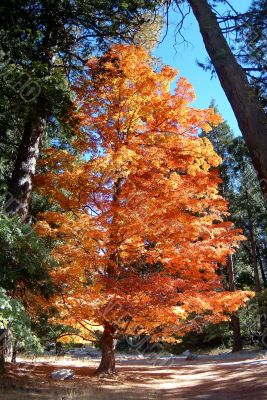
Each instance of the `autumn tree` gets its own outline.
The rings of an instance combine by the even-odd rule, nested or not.
[[[149,334],[152,341],[172,341],[189,331],[200,330],[208,322],[216,323],[228,319],[230,314],[241,306],[248,297],[249,293],[224,291],[218,272],[218,264],[226,264],[227,256],[233,253],[242,235],[232,224],[223,220],[227,212],[226,202],[218,193],[219,178],[216,168],[221,161],[208,139],[198,137],[199,130],[207,130],[221,120],[212,109],[199,110],[189,106],[194,98],[193,88],[184,77],[179,79],[173,94],[170,90],[170,84],[178,72],[168,66],[156,71],[149,65],[147,53],[141,48],[132,46],[116,45],[102,57],[88,61],[86,74],[75,83],[77,107],[81,128],[74,146],[85,156],[79,161],[70,152],[50,149],[41,164],[43,172],[35,181],[38,189],[60,205],[61,212],[43,212],[37,225],[39,234],[57,239],[53,254],[59,265],[50,275],[61,293],[52,300],[58,308],[65,323],[81,328],[91,339],[96,329],[101,331],[102,360],[97,372],[113,373],[115,369],[114,341],[121,333],[130,335]]]

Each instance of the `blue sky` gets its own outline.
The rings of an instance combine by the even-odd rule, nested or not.
[[[211,74],[202,70],[196,63],[196,58],[203,63],[208,56],[199,30],[197,22],[192,14],[187,17],[185,21],[183,34],[188,42],[187,44],[177,44],[174,48],[175,40],[175,32],[176,22],[180,16],[172,11],[169,18],[169,28],[167,36],[154,52],[155,56],[161,58],[164,64],[167,64],[179,70],[180,75],[186,77],[193,86],[197,97],[193,105],[199,108],[204,108],[208,107],[213,97],[218,105],[219,111],[225,120],[227,120],[234,133],[240,136],[240,131],[235,117],[218,79],[216,75],[211,81]],[[231,3],[238,11],[242,12],[246,11],[251,2],[250,0],[232,0]],[[177,36],[177,43],[182,39]]]

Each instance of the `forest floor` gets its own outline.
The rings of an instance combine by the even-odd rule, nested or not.
[[[98,362],[94,360],[73,360],[51,357],[46,359],[32,360],[20,359],[15,366],[8,366],[5,374],[0,380],[0,400],[118,400],[152,399],[159,400],[190,400],[194,399],[205,400],[267,400],[267,357],[248,359],[240,354],[240,358],[221,360],[210,358],[206,360],[197,359],[190,361],[180,357],[163,360],[157,365],[149,360],[128,359],[117,361],[117,375],[109,378],[98,377],[93,374]],[[51,372],[62,368],[71,368],[75,373],[75,377],[67,381],[56,381],[51,378]]]

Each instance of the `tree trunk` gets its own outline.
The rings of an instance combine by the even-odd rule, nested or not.
[[[62,351],[62,343],[57,341],[56,342],[55,347],[55,351],[56,355],[60,355]]]
[[[263,261],[261,256],[259,247],[256,248],[257,252],[257,256],[259,263],[262,279],[264,288],[267,288],[267,281],[265,273]]]
[[[16,363],[17,353],[17,340],[15,340],[13,344],[12,352],[11,363]]]
[[[236,312],[231,315],[231,323],[233,334],[233,343],[232,352],[237,352],[241,350],[242,350],[243,346],[242,343],[242,339],[240,327],[240,320]]]
[[[102,353],[102,356],[100,364],[97,370],[96,369],[96,374],[115,374],[115,351],[116,341],[114,337],[116,330],[113,326],[112,324],[106,323],[104,327],[104,331],[102,336],[100,340],[100,345]]]
[[[254,234],[254,230],[253,225],[251,212],[249,207],[247,210],[248,216],[248,221],[249,227],[248,225],[249,231],[249,237],[251,248],[252,258],[252,262],[254,274],[255,289],[256,293],[261,291],[261,285],[259,275],[258,265],[257,258],[257,252]]]
[[[216,71],[221,84],[236,116],[239,126],[249,150],[253,164],[258,174],[258,177],[264,197],[267,201],[267,118],[263,108],[253,89],[250,85],[244,71],[235,58],[222,32],[215,15],[212,11],[211,7],[206,0],[188,0],[189,3],[198,22],[205,46]]]
[[[0,329],[0,373],[3,373],[5,370],[5,360],[6,348],[6,344],[7,330],[5,329]]]
[[[15,214],[19,215],[22,220],[25,220],[28,214],[29,204],[32,187],[32,177],[35,172],[36,162],[39,155],[39,147],[44,128],[44,122],[42,118],[36,117],[37,118],[29,117],[25,124],[22,140],[18,149],[17,157],[15,163],[8,189],[8,192],[6,200],[6,211],[11,215]]]
[[[231,325],[233,333],[233,345],[232,352],[236,352],[242,350],[242,339],[240,327],[240,321],[238,316],[236,312],[234,312],[231,316]],[[234,291],[236,290],[234,277],[234,272],[233,259],[232,255],[228,255],[228,269],[229,289],[230,291]]]
[[[96,374],[107,374],[111,375],[116,373],[115,368],[115,352],[116,342],[115,338],[116,330],[114,326],[109,322],[105,322],[104,327],[104,331],[102,336],[100,340],[100,344],[102,355],[101,361],[99,366],[97,370],[96,369]],[[118,250],[118,243],[117,230],[111,230],[110,239],[110,245],[111,249],[110,262],[107,266],[107,278],[114,278],[115,274],[116,267],[119,267],[120,262],[120,258]],[[114,184],[113,205],[117,205],[119,196],[121,189],[121,183],[122,179],[118,178]],[[117,227],[116,226],[117,214],[118,213],[114,212],[112,218],[113,226]],[[110,313],[111,310],[108,305],[109,312],[107,314],[107,308],[103,314],[111,316]],[[109,285],[108,281],[106,285]]]

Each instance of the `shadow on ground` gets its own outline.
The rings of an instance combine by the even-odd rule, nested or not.
[[[78,366],[72,361],[67,367],[75,370],[75,379],[67,381],[53,381],[50,376],[51,372],[61,367],[50,362],[30,363],[22,362],[15,366],[9,366],[5,374],[0,381],[0,400],[85,400],[89,399],[100,400],[126,400],[149,399],[170,400],[174,399],[185,400],[199,399],[210,400],[267,400],[267,387],[266,374],[267,360],[229,362],[204,362],[199,360],[190,362],[180,360],[176,365],[154,366],[132,362],[127,365],[122,364],[118,366],[118,375],[111,378],[101,378],[94,376],[94,366]],[[67,368],[63,364],[61,368]]]

